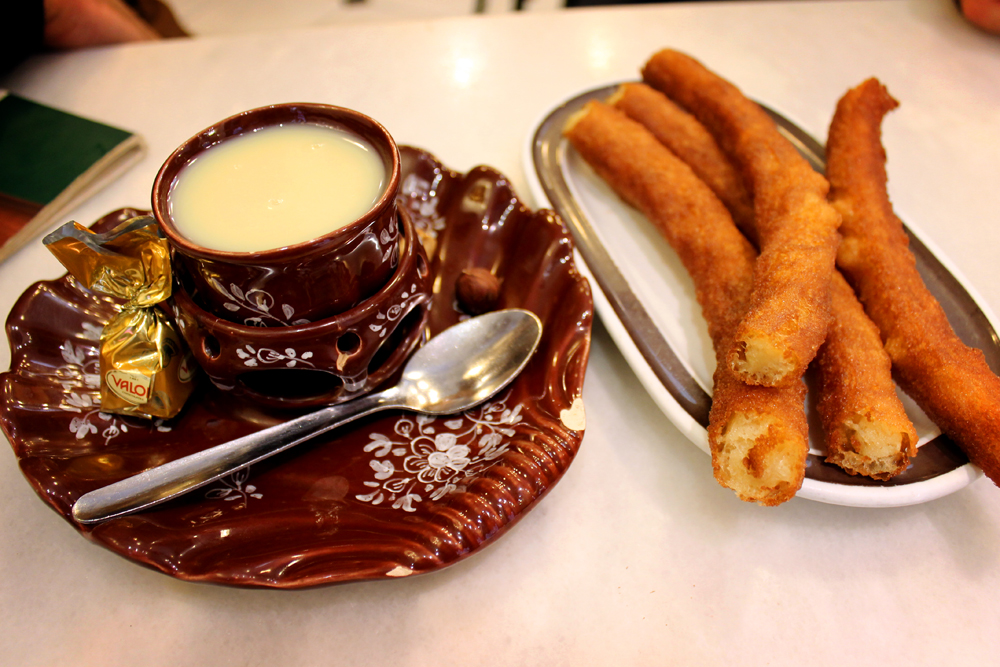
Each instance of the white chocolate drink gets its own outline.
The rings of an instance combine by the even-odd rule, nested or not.
[[[169,198],[170,217],[180,234],[197,244],[210,249],[234,252],[255,252],[293,245],[326,235],[354,221],[368,211],[383,193],[387,179],[386,169],[380,156],[372,146],[356,135],[334,128],[304,123],[291,123],[267,128],[228,139],[200,154],[180,171],[172,186]]]

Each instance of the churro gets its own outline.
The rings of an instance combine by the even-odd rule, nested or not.
[[[866,315],[850,287],[839,273],[834,271],[831,284],[831,310],[833,321],[814,362],[817,368],[816,403],[824,429],[826,460],[851,473],[885,480],[903,471],[916,451],[917,434],[895,391],[890,360],[882,345],[878,330]],[[757,238],[750,197],[738,173],[701,123],[662,94],[642,84],[627,83],[622,85],[607,101],[644,126],[702,179],[728,208],[739,228],[753,241]]]
[[[688,56],[670,49],[655,54],[643,68],[643,80],[673,99],[702,122],[739,169],[753,196],[760,255],[755,265],[754,282],[750,305],[736,332],[732,349],[726,355],[726,360],[746,383],[774,385],[800,378],[826,336],[830,320],[830,283],[838,242],[839,215],[826,200],[829,185],[778,132],[772,119],[733,85]]]
[[[625,83],[620,86],[607,102],[644,126],[662,143],[689,166],[692,170],[713,192],[727,208],[738,228],[755,243],[756,239],[752,198],[739,173],[719,147],[714,138],[699,121],[660,92],[643,83]]]
[[[906,469],[912,456],[916,455],[917,434],[896,393],[891,371],[891,361],[882,344],[877,327],[867,316],[852,289],[839,272],[834,272],[831,284],[831,307],[834,317],[827,338],[816,357],[815,364],[818,380],[816,389],[817,409],[823,425],[826,448],[826,461],[837,465],[851,473],[886,481]]]
[[[725,359],[737,327],[750,303],[756,253],[750,243],[736,228],[726,208],[694,172],[642,126],[604,103],[592,101],[571,118],[563,132],[579,153],[625,202],[638,209],[652,222],[677,253],[691,277],[715,348],[717,359],[708,433],[715,477],[720,484],[735,491],[740,499],[773,506],[791,498],[802,484],[808,447],[808,431],[803,408],[805,386],[800,377],[779,387],[749,386],[740,380]]]
[[[866,312],[878,327],[900,386],[994,483],[1000,484],[1000,379],[990,370],[981,351],[966,346],[954,333],[941,306],[925,286],[917,270],[902,223],[895,215],[886,188],[885,152],[881,140],[881,125],[884,115],[899,105],[877,79],[869,79],[846,93],[839,102],[830,128],[827,146],[827,174],[832,187],[831,200],[843,217],[843,241],[836,261],[857,292]]]

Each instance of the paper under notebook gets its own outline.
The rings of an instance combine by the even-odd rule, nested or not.
[[[61,216],[119,176],[146,153],[143,139],[134,133],[33,102],[17,95],[0,90],[0,262],[61,220]]]

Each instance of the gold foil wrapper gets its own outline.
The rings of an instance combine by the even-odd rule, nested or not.
[[[141,216],[125,221],[109,232],[97,234],[75,222],[67,223],[44,239],[44,243],[74,277],[92,291],[125,301],[118,312],[104,327],[100,344],[101,411],[153,418],[170,418],[177,414],[194,388],[195,364],[182,339],[167,316],[157,305],[170,297],[172,282],[169,248],[152,216]]]

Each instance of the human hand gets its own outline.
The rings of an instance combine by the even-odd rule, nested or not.
[[[159,35],[130,8],[120,0],[44,0],[45,17],[44,38],[46,46],[57,49],[66,49],[159,39]]]

